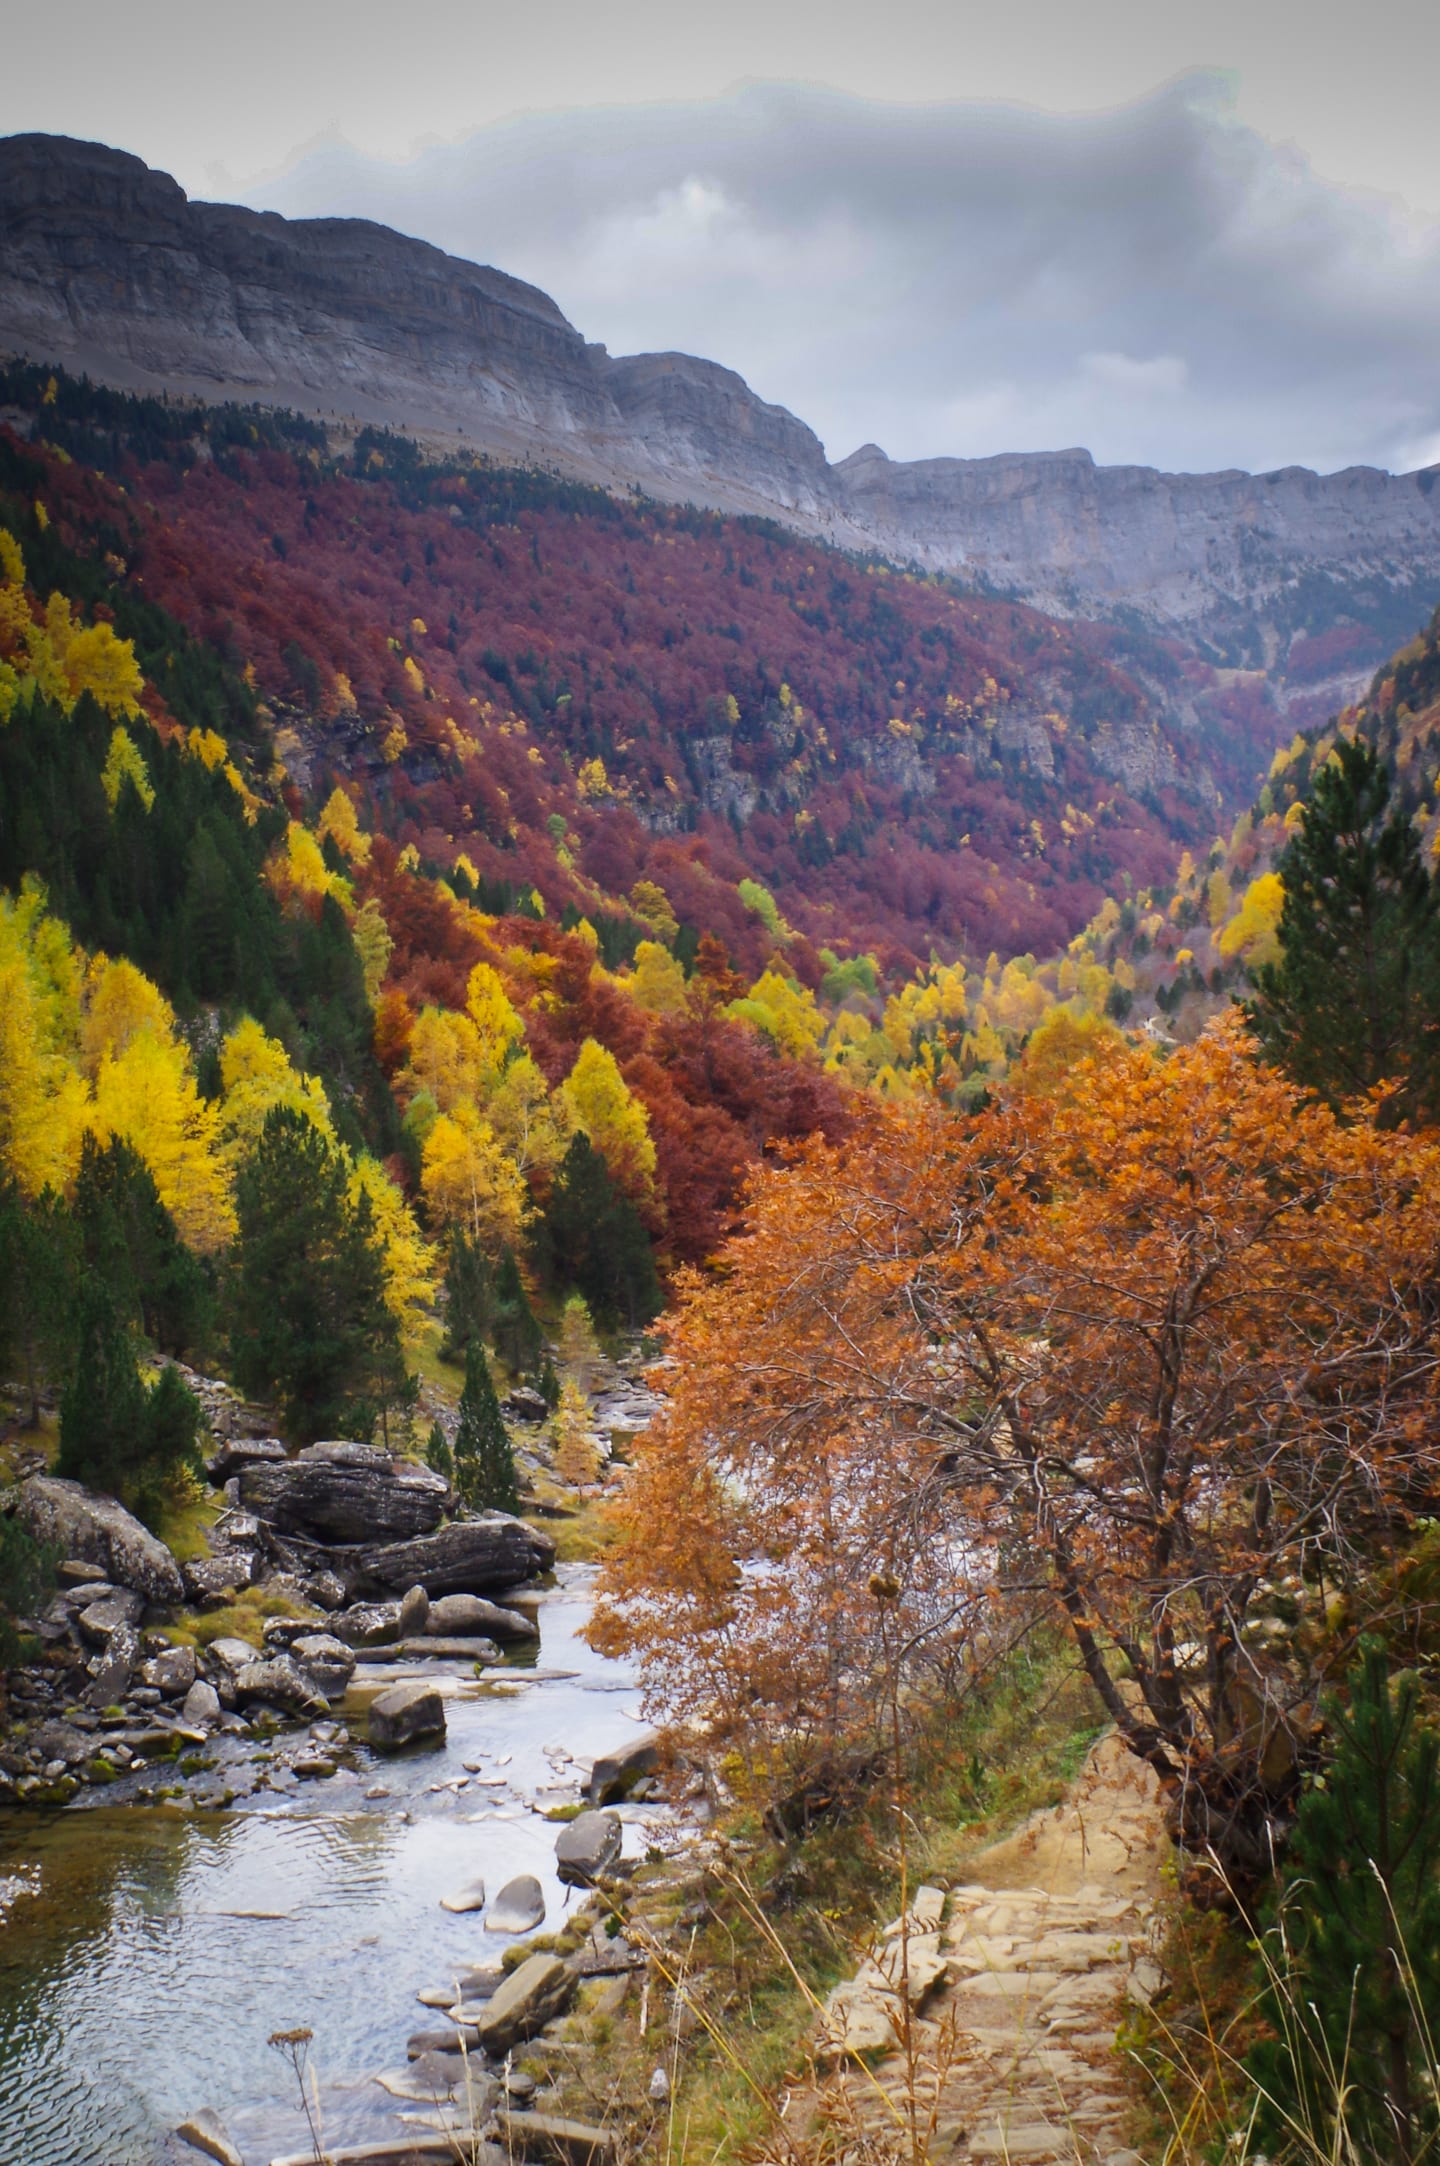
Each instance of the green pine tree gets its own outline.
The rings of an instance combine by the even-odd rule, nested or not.
[[[1380,1080],[1396,1079],[1405,1085],[1400,1111],[1434,1114],[1440,1107],[1440,898],[1423,865],[1414,828],[1400,807],[1389,808],[1390,776],[1380,755],[1368,743],[1342,741],[1314,779],[1305,819],[1278,862],[1285,898],[1279,926],[1282,960],[1259,968],[1247,1013],[1266,1057],[1332,1104],[1361,1095]]]
[[[214,1321],[214,1298],[201,1265],[180,1240],[172,1216],[161,1201],[152,1174],[129,1144],[118,1136],[102,1147],[91,1133],[84,1138],[71,1211],[86,1267],[109,1285],[118,1305],[161,1350],[176,1356],[204,1345]]]
[[[70,1360],[75,1269],[73,1232],[62,1204],[49,1191],[28,1206],[13,1183],[0,1183],[0,1365],[14,1365],[24,1377],[32,1427],[41,1421],[41,1383],[61,1378]]]
[[[61,1398],[58,1473],[122,1498],[153,1517],[161,1502],[165,1483],[183,1467],[198,1465],[198,1440],[202,1417],[198,1403],[174,1367],[166,1367],[148,1390],[138,1368],[139,1343],[108,1286],[89,1274],[80,1282],[75,1305],[75,1359]]]
[[[235,1376],[247,1394],[280,1402],[289,1430],[300,1442],[351,1431],[366,1435],[402,1394],[398,1327],[384,1300],[383,1262],[366,1199],[351,1205],[344,1160],[302,1113],[279,1106],[268,1115],[257,1145],[237,1176],[237,1230],[230,1285],[230,1335]]]
[[[493,1339],[497,1352],[514,1376],[531,1373],[538,1361],[543,1343],[543,1336],[533,1311],[513,1252],[506,1248],[496,1275],[492,1325]]]
[[[512,1447],[505,1429],[484,1349],[474,1338],[467,1349],[465,1383],[460,1402],[459,1423],[454,1450],[455,1484],[465,1504],[475,1510],[516,1511],[520,1500]]]
[[[1323,1779],[1302,1798],[1272,1948],[1288,1947],[1288,1958],[1265,1996],[1276,2037],[1251,2057],[1265,2097],[1268,2134],[1278,2144],[1297,2123],[1322,2139],[1315,2155],[1362,2158],[1375,2166],[1407,2166],[1432,2154],[1440,2126],[1430,2069],[1433,2041],[1440,2038],[1440,1734],[1420,1720],[1418,1680],[1410,1673],[1389,1677],[1384,1641],[1367,1637],[1350,1681],[1348,1710],[1327,1709],[1334,1748]],[[1349,2089],[1344,2108],[1345,2143],[1336,2139],[1336,2079],[1342,2071]]]
[[[16,1518],[0,1515],[0,1675],[20,1661],[26,1650],[15,1624],[20,1617],[31,1617],[43,1606],[53,1586],[55,1569],[60,1560],[59,1552],[36,1543]]]
[[[648,1323],[659,1311],[661,1299],[650,1240],[633,1204],[614,1183],[604,1159],[580,1131],[572,1139],[552,1186],[542,1225],[540,1244],[548,1275],[554,1283],[574,1286],[584,1297],[592,1316],[604,1325]]]
[[[444,1282],[445,1302],[445,1335],[440,1351],[441,1359],[461,1362],[472,1337],[486,1335],[493,1323],[494,1287],[490,1265],[479,1242],[469,1238],[458,1226],[452,1231],[447,1252]]]
[[[445,1480],[453,1483],[455,1478],[455,1466],[454,1457],[440,1422],[432,1423],[426,1445],[425,1459],[428,1466]]]

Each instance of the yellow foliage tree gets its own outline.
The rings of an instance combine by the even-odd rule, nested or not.
[[[144,759],[129,732],[123,725],[117,725],[112,734],[107,757],[101,776],[102,786],[112,811],[116,808],[121,791],[127,781],[132,784],[140,801],[147,812],[153,807],[155,794]]]
[[[1032,1097],[1061,1100],[1067,1098],[1072,1074],[1083,1060],[1102,1060],[1125,1047],[1125,1040],[1112,1023],[1093,1012],[1077,1013],[1071,1006],[1053,1007],[1030,1035],[1021,1058],[1010,1074],[1013,1088]]]
[[[506,1152],[522,1172],[532,1167],[553,1168],[563,1157],[572,1132],[568,1108],[552,1097],[539,1066],[527,1052],[510,1061],[499,1084],[486,1102],[486,1115]]]
[[[598,1455],[590,1424],[590,1409],[584,1392],[568,1378],[563,1384],[554,1420],[554,1457],[556,1473],[567,1486],[578,1490],[595,1482],[598,1469]]]
[[[1216,943],[1219,953],[1228,959],[1238,955],[1253,966],[1277,961],[1280,953],[1278,927],[1284,904],[1284,888],[1279,874],[1273,871],[1259,875],[1248,887],[1239,910],[1219,934]]]
[[[524,1025],[509,998],[498,972],[483,960],[473,967],[467,983],[466,1010],[475,1030],[482,1062],[487,1069],[498,1070],[503,1067],[508,1051],[524,1036]]]
[[[356,1203],[362,1194],[369,1198],[373,1224],[383,1258],[386,1305],[397,1321],[406,1348],[414,1348],[424,1335],[436,1294],[436,1250],[423,1238],[414,1216],[401,1191],[374,1157],[363,1153],[353,1162],[349,1183],[350,1202]]]
[[[358,865],[367,862],[371,853],[371,838],[360,827],[353,803],[347,794],[337,785],[324,806],[317,823],[317,835],[322,839],[329,836],[346,857]]]
[[[200,1252],[213,1252],[232,1238],[236,1223],[220,1144],[218,1107],[207,1102],[198,1091],[188,1049],[148,1026],[139,1029],[118,1053],[102,1052],[95,1083],[93,1111],[87,1123],[103,1143],[121,1135],[146,1163],[183,1239]]]
[[[174,1012],[168,1000],[150,980],[125,958],[112,960],[102,954],[92,959],[85,981],[81,1047],[84,1070],[93,1079],[105,1054],[120,1055],[141,1031],[148,1030],[164,1045],[174,1044]]]
[[[393,941],[378,901],[372,897],[366,901],[357,914],[351,926],[352,939],[361,963],[367,999],[373,1008],[385,977],[393,947]]]
[[[220,1135],[222,1152],[233,1167],[257,1145],[267,1114],[278,1105],[303,1113],[329,1142],[335,1141],[328,1099],[321,1081],[297,1071],[280,1041],[269,1036],[259,1023],[248,1017],[235,1026],[222,1043],[220,1061],[222,1088]]]
[[[637,947],[633,974],[628,982],[628,991],[638,1005],[651,1013],[683,1015],[688,1009],[687,983],[681,966],[663,945],[652,941],[641,941]]]
[[[405,1083],[411,1091],[427,1090],[443,1113],[449,1111],[463,1101],[475,1102],[483,1097],[487,1068],[479,1033],[470,1015],[426,1006],[414,1021]]]
[[[605,1159],[613,1179],[632,1196],[648,1195],[652,1191],[657,1162],[645,1107],[628,1091],[613,1055],[596,1041],[587,1037],[559,1094],[576,1128],[584,1132]]]
[[[521,1174],[506,1153],[489,1122],[480,1115],[472,1103],[462,1100],[451,1111],[440,1114],[430,1127],[423,1146],[421,1187],[437,1224],[460,1227],[492,1257],[519,1246],[523,1233],[527,1192]]]
[[[31,1201],[48,1186],[61,1192],[74,1174],[88,1108],[88,1092],[74,1057],[74,1018],[70,1002],[58,998],[41,944],[41,929],[46,923],[42,891],[29,885],[16,900],[0,895],[0,1163]]]
[[[762,973],[742,1000],[730,1004],[728,1013],[762,1031],[781,1050],[795,1058],[803,1058],[816,1048],[824,1034],[826,1022],[811,993],[773,967]]]

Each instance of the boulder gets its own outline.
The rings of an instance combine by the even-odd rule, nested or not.
[[[133,1626],[125,1626],[113,1632],[83,1696],[85,1704],[93,1709],[102,1710],[119,1702],[127,1691],[139,1656],[139,1634]]]
[[[462,1887],[440,1898],[441,1906],[451,1913],[462,1914],[484,1910],[486,1896],[486,1888],[483,1878],[476,1878]]]
[[[197,1680],[197,1666],[194,1650],[187,1646],[165,1649],[142,1665],[139,1673],[142,1684],[158,1689],[166,1698],[184,1698]]]
[[[94,1645],[106,1646],[119,1627],[138,1625],[146,1605],[141,1595],[126,1588],[110,1590],[100,1598],[89,1603],[79,1614],[78,1622],[82,1635]]]
[[[348,1556],[359,1592],[381,1595],[394,1594],[419,1584],[432,1599],[455,1593],[483,1593],[515,1585],[551,1568],[555,1554],[554,1539],[509,1514],[491,1513],[450,1525],[415,1539],[362,1546]]]
[[[222,1488],[228,1480],[250,1465],[283,1463],[288,1457],[286,1446],[278,1438],[228,1438],[205,1463],[206,1474],[214,1486]]]
[[[114,1499],[89,1493],[81,1484],[49,1475],[35,1475],[21,1485],[17,1516],[34,1539],[59,1549],[65,1557],[98,1565],[114,1586],[131,1589],[159,1607],[178,1605],[185,1597],[180,1569],[168,1548]]]
[[[528,1386],[519,1386],[512,1390],[501,1403],[503,1411],[515,1419],[529,1423],[542,1423],[548,1418],[550,1408],[544,1396],[537,1390]]]
[[[286,1655],[262,1660],[255,1659],[239,1670],[234,1679],[236,1696],[242,1703],[259,1702],[282,1708],[290,1713],[310,1717],[326,1714],[328,1702],[313,1681]]]
[[[203,1728],[218,1720],[221,1711],[219,1698],[213,1686],[205,1679],[197,1679],[186,1695],[182,1708],[182,1719],[187,1726]]]
[[[396,1749],[420,1737],[445,1734],[446,1722],[442,1697],[436,1687],[417,1681],[395,1686],[381,1693],[370,1705],[368,1716],[369,1742],[378,1749]]]
[[[591,1804],[597,1807],[626,1796],[639,1779],[654,1773],[660,1762],[659,1738],[652,1730],[638,1735],[619,1751],[603,1756],[595,1761],[587,1787],[587,1795]]]
[[[504,1980],[491,1999],[479,2007],[475,2022],[485,2052],[499,2059],[515,2045],[535,2035],[545,2024],[566,2009],[576,1988],[576,1976],[562,1960],[552,1954],[533,1954]]]
[[[217,1550],[211,1557],[186,1562],[181,1567],[186,1593],[192,1602],[200,1606],[224,1604],[234,1592],[251,1584],[255,1578],[256,1560],[251,1550]]]
[[[233,1675],[238,1675],[244,1668],[260,1659],[256,1649],[250,1643],[235,1637],[220,1637],[211,1642],[207,1651],[212,1660]]]
[[[291,1654],[329,1700],[344,1695],[356,1665],[356,1655],[346,1643],[327,1633],[308,1633],[292,1641]]]
[[[378,1646],[395,1644],[400,1638],[400,1603],[393,1601],[376,1603],[359,1603],[331,1614],[328,1621],[330,1632],[352,1646]]]
[[[518,1935],[532,1931],[543,1923],[546,1909],[544,1894],[538,1879],[531,1875],[518,1875],[511,1879],[500,1891],[485,1920],[486,1930],[493,1932]]]
[[[610,1812],[586,1811],[563,1828],[556,1840],[555,1853],[559,1878],[570,1885],[591,1885],[609,1869],[620,1855],[623,1838],[622,1826],[617,1817]]]
[[[343,1442],[315,1444],[290,1461],[246,1465],[238,1475],[241,1505],[283,1532],[329,1544],[362,1544],[374,1539],[424,1535],[439,1526],[450,1492],[445,1480],[428,1468],[392,1458],[370,1446]]]
[[[520,1611],[503,1607],[473,1594],[450,1594],[430,1603],[425,1632],[433,1637],[465,1637],[483,1635],[497,1641],[530,1641],[539,1638],[539,1627],[535,1621]]]
[[[426,1632],[430,1609],[429,1596],[423,1586],[415,1585],[410,1588],[402,1598],[399,1608],[399,1626],[402,1639],[411,1637]]]
[[[231,2140],[223,2124],[213,2110],[204,2108],[177,2126],[175,2134],[187,2144],[222,2166],[244,2166],[242,2155]]]

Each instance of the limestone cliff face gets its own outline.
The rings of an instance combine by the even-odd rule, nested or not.
[[[776,517],[808,533],[1008,591],[1057,614],[1124,615],[1199,644],[1223,661],[1265,671],[1283,698],[1305,699],[1286,679],[1291,642],[1353,621],[1374,641],[1323,682],[1344,697],[1440,597],[1440,468],[1401,478],[1363,467],[1325,478],[1294,467],[1272,474],[1169,475],[1143,468],[1097,468],[1086,451],[896,463],[871,444],[832,468],[816,435],[786,410],[760,400],[736,373],[679,353],[616,358],[588,342],[538,289],[363,220],[297,220],[189,200],[173,179],[106,147],[33,134],[0,140],[0,349],[61,363],[120,386],[279,402],[322,416],[407,427],[422,436],[676,501]]]

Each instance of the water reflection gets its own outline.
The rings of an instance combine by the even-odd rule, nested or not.
[[[635,1732],[629,1678],[576,1639],[588,1609],[587,1575],[573,1572],[542,1608],[542,1665],[537,1677],[502,1688],[458,1680],[448,1696],[446,1745],[365,1766],[360,1776],[307,1785],[274,1809],[208,1814],[136,1807],[0,1819],[0,2166],[153,2166],[164,2131],[203,2103],[218,2109],[249,2158],[304,2146],[286,2072],[265,2041],[277,2028],[311,2027],[320,2068],[335,2082],[326,2107],[333,2137],[361,2138],[395,2129],[394,2106],[368,2076],[404,2060],[404,2039],[424,2019],[414,1994],[500,1952],[478,1914],[454,1915],[438,1907],[446,1891],[482,1873],[493,1892],[516,1872],[534,1872],[545,1888],[550,1926],[573,1898],[553,1874],[554,1827],[528,1808],[563,1796],[570,1755],[581,1765]],[[365,1790],[383,1783],[388,1801],[366,1801]],[[626,1830],[629,1849],[645,1840],[639,1826]]]

